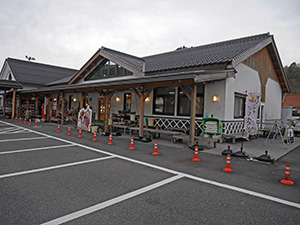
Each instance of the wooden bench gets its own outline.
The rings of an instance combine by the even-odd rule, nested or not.
[[[110,126],[110,131],[112,134],[112,129],[115,128],[123,129],[124,131],[124,135],[126,135],[126,130],[130,128],[129,126],[116,124],[112,124],[108,126]]]
[[[219,140],[209,137],[196,136],[195,135],[194,140],[198,140],[201,141],[206,142],[206,145],[209,150],[211,147],[216,148],[216,144],[218,141]],[[175,143],[177,139],[178,140],[190,140],[190,139],[189,135],[179,134],[181,135],[173,135],[172,140],[173,138],[173,143]]]
[[[232,134],[222,134],[222,136],[225,140],[230,139],[232,139],[232,144],[235,144],[235,140],[238,139],[243,138],[243,137],[242,133],[234,133]]]

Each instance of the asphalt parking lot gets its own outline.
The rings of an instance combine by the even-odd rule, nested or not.
[[[158,145],[159,156],[153,156],[153,143],[135,143],[135,150],[130,150],[130,137],[113,137],[113,145],[107,145],[108,137],[98,137],[98,142],[92,142],[92,134],[83,133],[84,138],[77,138],[78,131],[72,128],[72,135],[67,135],[67,126],[61,126],[62,133],[56,133],[57,128],[55,124],[41,124],[36,127],[2,118],[0,118],[0,179],[1,209],[0,224],[59,224],[63,223],[74,224],[283,224],[300,224],[300,148],[295,149],[272,165],[252,162],[237,158],[232,159],[231,167],[235,170],[232,174],[221,171],[225,166],[225,157],[199,152],[200,162],[193,162],[194,152],[184,149]],[[284,178],[284,167],[286,163],[291,163],[291,180],[296,183],[291,186],[281,184],[280,180]]]

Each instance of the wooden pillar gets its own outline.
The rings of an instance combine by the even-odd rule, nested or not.
[[[47,105],[45,105],[46,109],[46,120],[49,121],[50,119],[50,106],[51,96],[47,97]]]
[[[81,98],[80,105],[80,109],[84,108],[84,104],[85,94],[84,92],[81,92]]]
[[[62,96],[62,100],[61,115],[61,123],[63,124],[65,121],[65,94],[63,91]]]
[[[22,97],[23,96],[19,95],[19,99],[18,112],[18,117],[21,117],[21,113],[22,107],[21,109],[22,105]]]
[[[196,105],[197,89],[197,85],[195,84],[193,84],[192,90],[192,94],[191,98],[192,102],[191,102],[190,119],[190,145],[194,145],[195,129],[195,123],[196,109]]]
[[[30,96],[28,94],[26,97],[26,109],[25,118],[28,118],[29,116],[29,100]]]
[[[104,129],[106,131],[108,131],[108,120],[110,116],[110,105],[111,99],[113,95],[115,92],[116,91],[112,91],[110,94],[109,91],[107,91],[107,93],[105,95],[105,114]]]
[[[36,109],[35,116],[37,117],[39,112],[38,108],[39,110],[39,96],[36,96]]]
[[[12,118],[14,118],[16,113],[15,114],[16,106],[16,89],[13,89],[13,93],[12,106]]]
[[[3,102],[3,115],[7,114],[6,113],[6,89],[4,89]]]

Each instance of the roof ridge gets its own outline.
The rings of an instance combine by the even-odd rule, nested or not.
[[[132,57],[140,60],[144,61],[144,59],[140,57],[135,56],[130,54],[119,51],[109,48],[108,48],[104,46],[103,47],[102,45],[101,50],[105,50],[103,51],[107,50],[112,51],[118,53],[124,54],[124,55]]]

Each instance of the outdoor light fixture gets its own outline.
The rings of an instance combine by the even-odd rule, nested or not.
[[[53,102],[57,102],[57,98],[52,99],[55,101]]]
[[[77,102],[77,98],[74,97],[73,100],[73,102]]]
[[[121,101],[120,97],[116,97],[116,102],[120,102]]]
[[[219,101],[219,97],[216,95],[215,94],[212,98],[213,103],[214,102],[218,102]]]
[[[146,103],[149,103],[150,101],[150,97],[147,97],[145,100]]]

